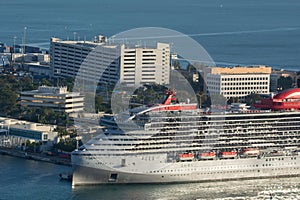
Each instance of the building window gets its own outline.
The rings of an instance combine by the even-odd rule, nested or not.
[[[48,140],[48,134],[44,134],[43,136],[43,140]]]

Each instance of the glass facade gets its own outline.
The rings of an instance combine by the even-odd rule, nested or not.
[[[43,133],[39,131],[27,130],[18,129],[14,128],[11,128],[10,130],[10,134],[11,136],[15,136],[22,137],[35,140],[42,140],[42,137]]]

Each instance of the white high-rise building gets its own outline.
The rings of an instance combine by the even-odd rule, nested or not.
[[[119,81],[128,85],[138,85],[148,83],[169,84],[170,68],[170,44],[158,43],[153,47],[144,47],[136,46],[132,47],[124,44],[111,45],[105,42],[105,38],[100,35],[97,41],[63,41],[57,38],[51,38],[50,56],[51,60],[50,64],[53,70],[53,77],[71,77],[75,78],[78,74],[81,79],[99,83],[115,83]]]
[[[269,94],[270,90],[270,75],[272,70],[271,67],[261,66],[255,67],[238,67],[228,68],[214,67],[210,68],[210,72],[207,74],[206,83],[207,87],[207,91],[211,94],[218,94],[222,95],[228,99],[232,97],[237,97],[243,99],[248,95],[252,93]]]
[[[120,83],[126,83],[129,85],[138,85],[148,83],[169,84],[170,68],[170,45],[163,43],[157,43],[156,47],[149,48],[135,47],[131,48],[121,44],[120,70]]]
[[[98,82],[99,78],[99,74],[102,74],[102,82],[112,83],[117,81],[119,64],[118,61],[119,54],[119,50],[117,46],[113,46],[105,45],[105,39],[103,36],[99,36],[98,39],[93,42],[89,41],[63,41],[57,38],[51,38],[50,51],[50,64],[54,77],[70,77],[75,78],[80,71],[80,77],[84,79],[89,81],[93,81],[93,80]]]

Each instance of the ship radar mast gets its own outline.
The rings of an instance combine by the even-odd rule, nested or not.
[[[164,93],[167,95],[164,101],[163,100],[163,105],[169,105],[173,102],[176,101],[176,96],[175,98],[176,92],[175,90],[169,90],[169,89]]]

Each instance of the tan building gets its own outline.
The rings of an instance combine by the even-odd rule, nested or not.
[[[51,108],[55,110],[56,111],[63,111],[67,113],[79,112],[83,111],[84,107],[84,98],[80,93],[76,92],[69,92],[67,91],[67,87],[55,87],[41,86],[37,89],[39,90],[27,91],[21,92],[21,104],[22,106]]]
[[[271,67],[261,66],[255,66],[253,67],[236,67],[230,68],[212,67],[207,75],[206,81],[207,87],[207,91],[211,94],[218,94],[222,95],[228,99],[232,97],[237,97],[243,99],[248,95],[252,93],[266,94],[270,94],[270,75],[272,70]]]

